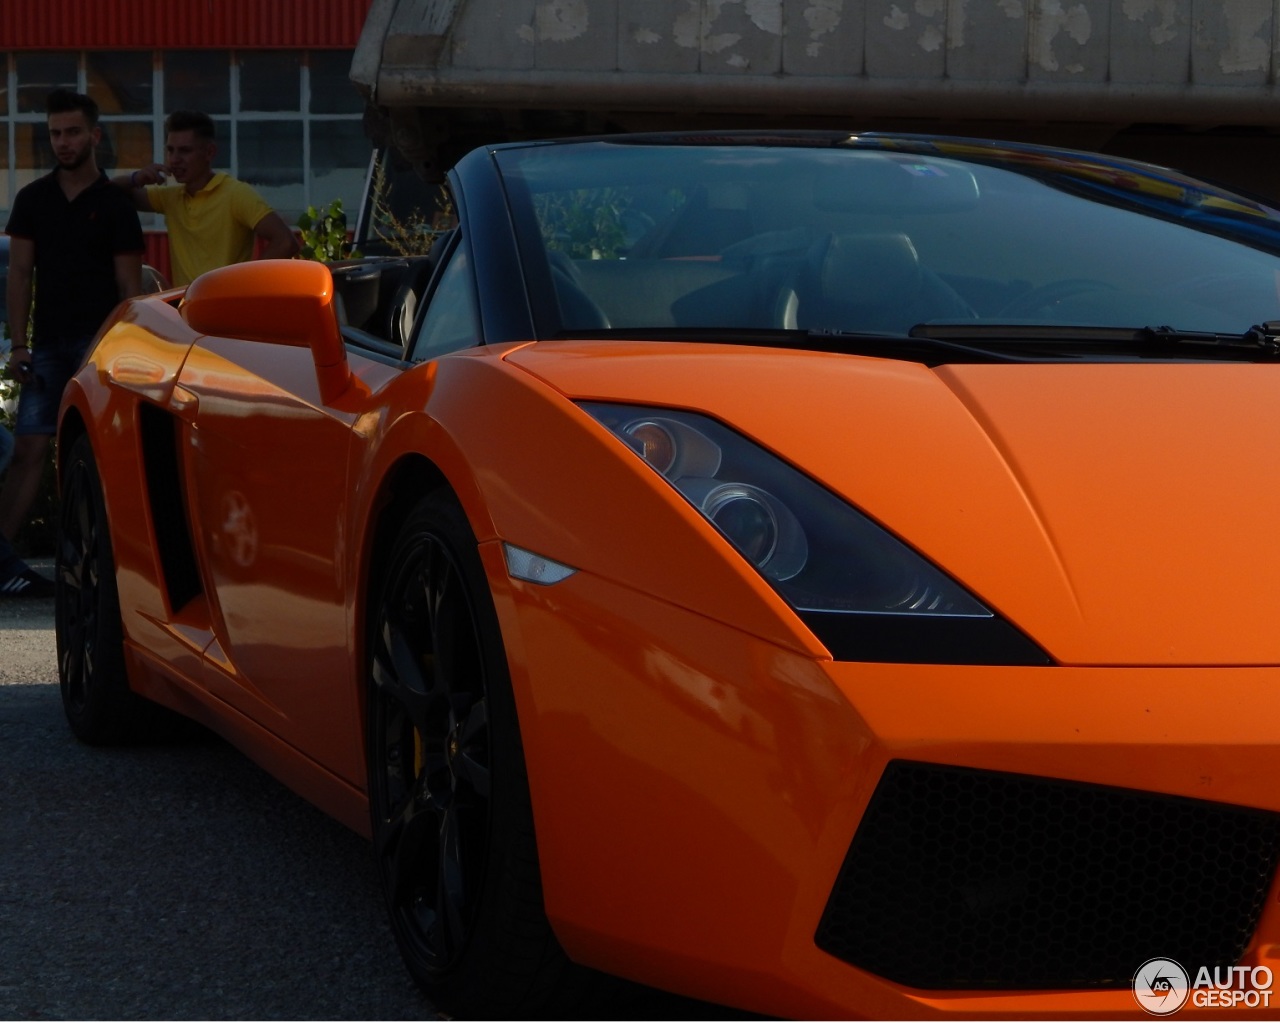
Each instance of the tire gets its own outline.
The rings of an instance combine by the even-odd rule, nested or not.
[[[60,690],[65,715],[75,737],[90,745],[111,745],[155,739],[173,717],[129,689],[124,658],[122,628],[113,554],[101,483],[88,436],[82,436],[73,443],[62,467],[55,596],[55,626]]]
[[[437,1007],[453,1015],[474,1018],[526,1018],[574,1003],[574,993],[593,975],[570,964],[555,938],[544,913],[530,799],[514,701],[499,629],[473,534],[454,496],[440,489],[419,501],[405,520],[385,562],[384,582],[371,604],[366,713],[370,808],[375,856],[395,938],[410,974]]]

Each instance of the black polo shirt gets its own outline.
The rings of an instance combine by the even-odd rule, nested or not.
[[[104,173],[69,203],[54,171],[22,188],[15,197],[5,233],[35,243],[35,278],[34,337],[51,341],[71,341],[94,335],[120,299],[113,265],[116,254],[143,254],[144,242],[138,215],[126,190],[112,186]]]

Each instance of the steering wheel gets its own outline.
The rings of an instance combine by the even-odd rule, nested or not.
[[[1000,318],[1013,318],[1034,315],[1077,295],[1101,291],[1115,291],[1114,286],[1106,282],[1091,279],[1071,278],[1046,283],[1021,294],[1011,300],[995,314]]]

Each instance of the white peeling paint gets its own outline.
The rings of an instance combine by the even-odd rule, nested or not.
[[[998,0],[998,5],[1009,19],[1021,19],[1025,17],[1026,12],[1022,0]]]
[[[946,41],[943,28],[935,24],[926,24],[917,40],[918,46],[925,52],[935,52],[941,49]],[[945,15],[946,0],[914,0],[914,9],[917,14],[927,19],[936,19],[940,15]]]
[[[754,26],[767,34],[781,36],[783,31],[783,0],[745,0],[745,12]]]
[[[533,26],[525,24],[520,26],[517,30],[517,37],[522,42],[532,44],[536,42],[536,34]]]
[[[538,41],[563,42],[579,38],[587,32],[589,20],[587,0],[549,0],[538,5],[535,12],[535,23]]]
[[[804,9],[802,16],[808,26],[811,39],[818,40],[824,35],[834,32],[840,24],[843,7],[843,0],[817,0]]]
[[[883,19],[883,23],[892,30],[899,31],[903,31],[910,27],[910,19],[907,13],[895,4],[891,6],[890,13]]]
[[[698,0],[687,0],[686,10],[676,15],[673,24],[673,39],[677,46],[696,49],[699,45],[702,33],[701,11]]]
[[[745,69],[749,68],[750,64],[749,60],[744,56],[740,54],[733,54],[728,58],[726,62],[729,66],[741,69]]]
[[[1142,22],[1154,14],[1157,20],[1150,30],[1150,39],[1155,45],[1167,44],[1178,37],[1177,22],[1178,0],[1124,0],[1122,7],[1123,14],[1131,21]]]
[[[1219,63],[1223,73],[1234,73],[1267,70],[1270,59],[1270,21],[1272,9],[1271,0],[1223,0],[1223,11],[1227,24],[1228,41],[1226,49],[1221,53]]]
[[[708,34],[701,42],[700,48],[702,52],[710,54],[719,53],[739,43],[742,39],[741,34],[731,33],[722,33],[720,34]]]
[[[632,35],[633,40],[639,44],[648,45],[660,43],[662,38],[658,33],[651,29],[646,27],[636,28]]]
[[[946,21],[946,44],[949,49],[956,49],[965,46],[965,34],[968,0],[951,0]]]
[[[742,34],[733,32],[713,33],[712,28],[726,5],[741,6],[755,27],[779,36],[782,32],[782,0],[705,0],[705,8],[701,7],[698,0],[687,0],[685,10],[677,14],[673,23],[672,39],[677,46],[697,49],[703,53],[711,54],[720,53],[742,41]],[[725,59],[732,66],[750,66],[746,58],[733,55]]]
[[[700,27],[699,50],[707,54],[720,53],[741,42],[742,36],[737,33],[713,33],[711,29],[719,18],[723,8],[728,4],[739,4],[743,0],[706,0]]]
[[[1054,43],[1058,36],[1064,32],[1080,45],[1087,43],[1092,33],[1092,25],[1088,10],[1081,4],[1065,10],[1060,0],[1040,0],[1033,17],[1030,44],[1030,59],[1046,71],[1056,71],[1061,68],[1054,51]],[[1073,62],[1064,69],[1071,73],[1078,73],[1084,70],[1082,65]]]

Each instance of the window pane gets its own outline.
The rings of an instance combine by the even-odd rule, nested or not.
[[[363,191],[363,186],[371,151],[371,144],[364,134],[362,123],[358,121],[314,121],[311,126],[311,159],[312,203],[318,206],[326,205],[334,199],[341,199],[349,221],[353,227]]]
[[[232,162],[232,151],[231,122],[226,120],[215,120],[215,153],[213,159],[213,170],[230,172]]]
[[[301,105],[300,81],[301,51],[265,51],[241,53],[240,58],[240,110],[245,111],[270,112],[285,111],[300,111]]]
[[[150,121],[103,122],[104,145],[99,149],[99,164],[109,173],[114,169],[134,170],[156,161],[159,154],[155,152],[153,144],[152,125]],[[102,154],[108,137],[112,142],[114,163],[110,167],[105,164]]]
[[[153,86],[151,57],[149,52],[130,51],[90,52],[87,56],[87,93],[98,103],[102,114],[137,114],[150,115],[152,111]]]
[[[474,346],[479,343],[481,328],[468,252],[464,244],[459,246],[443,271],[412,349],[412,358],[416,363],[454,351]]]
[[[213,50],[209,51],[169,51],[164,56],[165,80],[164,108],[166,113],[176,110],[196,110],[211,114],[225,114],[230,112],[230,56],[228,51]]]
[[[8,53],[4,51],[0,51],[0,117],[7,116],[9,99],[8,84]],[[7,147],[5,151],[7,155]]]
[[[18,82],[18,113],[44,113],[49,92],[58,87],[77,88],[77,59],[75,54],[21,53],[16,56],[16,63]]]
[[[32,169],[43,172],[53,168],[54,163],[46,122],[32,122],[30,123],[16,123],[13,127],[16,142],[15,153],[15,166],[21,170]]]
[[[360,113],[363,109],[363,99],[349,78],[349,74],[353,52],[344,50],[340,51],[314,51],[310,56],[311,112],[316,113]]]
[[[267,203],[274,207],[288,223],[293,224],[305,207],[302,135],[301,123],[248,121],[237,124],[239,177],[257,188]]]
[[[13,126],[15,145],[15,173],[13,183],[16,191],[35,179],[51,170],[54,163],[51,148],[49,143],[47,125],[43,122],[37,123],[18,123]]]

